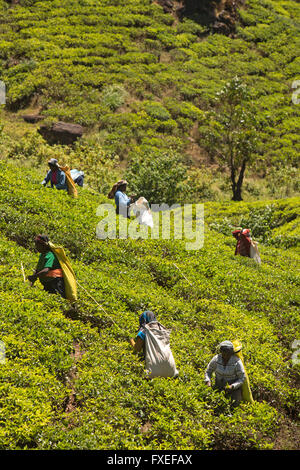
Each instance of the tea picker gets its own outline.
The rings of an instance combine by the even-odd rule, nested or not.
[[[260,255],[258,249],[258,243],[251,238],[250,229],[244,228],[238,228],[231,233],[237,241],[235,251],[235,255],[239,255],[252,258],[259,264],[261,264],[261,260]]]
[[[138,353],[144,350],[145,358],[145,362],[147,374],[145,378],[150,379],[157,377],[176,377],[179,375],[172,352],[170,348],[170,331],[157,321],[155,314],[151,310],[146,310],[139,316],[139,329],[136,338],[129,340],[135,353]]]
[[[75,183],[79,185],[79,186],[83,186],[84,176],[84,172],[80,171],[76,169],[70,170],[69,166],[60,166],[56,158],[51,158],[48,162],[49,170],[41,184],[45,187],[50,182],[52,188],[54,187],[59,190],[66,190],[69,195],[76,198],[78,195]]]
[[[231,398],[236,406],[242,401],[253,403],[253,400],[248,377],[241,352],[242,346],[239,340],[230,341],[226,340],[219,344],[218,349],[219,353],[213,357],[209,363],[205,372],[205,382],[208,386],[212,386],[212,375],[215,374],[215,383],[214,388],[220,391],[224,390]]]
[[[116,214],[119,214],[127,218],[130,218],[129,213],[130,204],[134,203],[135,196],[134,195],[130,197],[126,194],[127,184],[128,184],[126,180],[120,180],[114,184],[109,193],[108,196],[109,199],[114,199],[116,206]]]
[[[35,248],[40,254],[40,255],[36,269],[32,275],[28,276],[28,279],[33,287],[38,278],[45,289],[48,293],[57,293],[69,301],[74,308],[76,308],[77,296],[77,292],[76,277],[70,262],[65,253],[64,249],[61,247],[53,244],[46,235],[38,235],[35,239]]]

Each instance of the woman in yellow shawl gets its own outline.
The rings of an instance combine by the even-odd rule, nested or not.
[[[60,263],[56,256],[51,250],[49,246],[49,238],[45,235],[38,235],[35,239],[35,246],[36,250],[40,253],[39,259],[34,273],[30,276],[28,278],[32,285],[39,279],[45,290],[49,293],[56,293],[60,294],[64,298],[66,298],[65,289],[65,285],[63,277],[63,272]]]
[[[209,386],[211,386],[213,372],[215,375],[215,388],[219,390],[224,390],[232,399],[235,405],[238,405],[241,401],[253,403],[253,400],[248,376],[241,351],[242,349],[242,345],[239,340],[230,341],[226,340],[219,344],[219,354],[215,355],[209,363],[205,372],[205,383]]]
[[[77,198],[78,194],[75,184],[73,180],[72,173],[74,171],[78,176],[76,180],[79,186],[83,186],[83,181],[84,173],[77,170],[70,170],[69,166],[59,166],[57,159],[52,158],[48,161],[48,165],[50,169],[41,184],[46,187],[50,181],[52,189],[54,187],[59,190],[66,190],[71,197]]]
[[[52,244],[46,235],[38,235],[35,239],[35,246],[40,255],[38,263],[35,272],[30,276],[28,278],[32,286],[38,278],[46,291],[50,293],[58,293],[64,298],[68,299],[73,305],[77,300],[77,287],[75,274],[63,248]]]

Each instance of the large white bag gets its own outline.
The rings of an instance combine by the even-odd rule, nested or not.
[[[153,228],[153,220],[151,212],[148,201],[143,197],[140,197],[135,203],[130,206],[130,210],[132,210],[140,225],[145,225],[150,227]]]
[[[178,372],[176,368],[175,361],[170,346],[170,331],[158,322],[151,322],[145,325],[145,355],[146,369],[148,374],[147,378],[162,377],[174,377],[178,376]]]
[[[252,241],[251,239],[250,252],[250,257],[254,259],[258,264],[261,264],[261,260],[260,255],[258,249],[258,243],[256,241]]]

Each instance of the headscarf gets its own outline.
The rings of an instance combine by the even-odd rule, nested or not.
[[[227,340],[224,341],[219,344],[219,350],[222,351],[222,350],[226,351],[230,351],[234,352],[234,346],[232,342]]]
[[[152,311],[148,310],[142,313],[139,318],[139,322],[140,328],[144,328],[146,324],[153,321],[157,321],[155,314]]]
[[[248,238],[251,237],[250,233],[250,229],[244,228],[246,229],[244,229],[240,228],[242,229],[237,229],[232,232],[232,234],[238,241],[241,235],[242,235]]]
[[[119,180],[118,182],[114,184],[111,190],[108,195],[109,200],[110,199],[113,199],[115,194],[119,187],[123,185],[127,185],[128,184],[126,180]]]
[[[44,235],[37,235],[35,238],[35,242],[37,242],[43,245],[48,245],[49,241],[49,240],[48,236]]]
[[[48,161],[48,165],[50,165],[54,166],[59,167],[58,162],[58,160],[54,158],[52,158]]]

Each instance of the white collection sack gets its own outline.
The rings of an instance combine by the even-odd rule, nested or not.
[[[136,217],[140,225],[145,225],[150,227],[153,228],[153,220],[151,212],[148,201],[143,197],[140,197],[135,203],[130,206],[130,208]]]
[[[251,241],[250,250],[250,257],[254,259],[258,264],[261,264],[261,260],[260,255],[258,249],[258,243],[255,241]]]
[[[159,377],[174,377],[178,375],[178,372],[176,368],[175,361],[170,346],[170,331],[158,322],[151,322],[145,325],[146,332],[145,336],[145,358],[146,368],[148,375],[146,376],[150,378]]]

